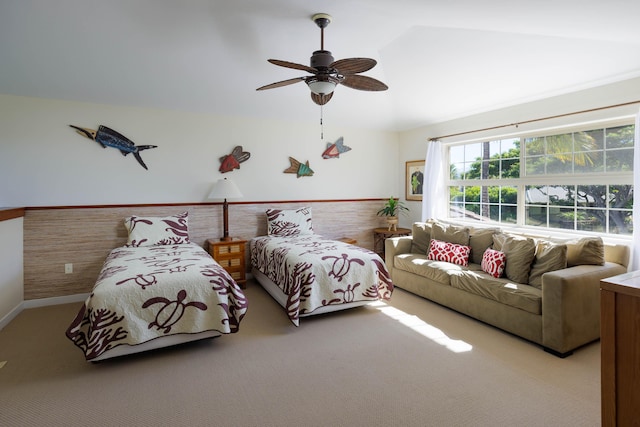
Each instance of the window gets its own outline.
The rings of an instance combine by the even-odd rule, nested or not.
[[[567,230],[590,231],[623,235],[632,235],[634,125],[622,122],[605,127],[588,127],[495,140],[466,143],[448,147],[450,169],[449,178],[449,209],[450,217]]]

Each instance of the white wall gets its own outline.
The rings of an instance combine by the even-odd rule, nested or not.
[[[243,201],[372,198],[388,197],[402,187],[403,173],[398,155],[398,134],[336,127],[324,121],[324,143],[320,138],[319,116],[304,123],[265,121],[248,118],[216,116],[181,112],[0,95],[0,179],[5,184],[0,190],[0,206],[46,206],[100,204],[204,202],[213,182],[222,177],[230,177],[245,195]],[[96,143],[77,134],[68,124],[95,129],[101,124],[113,128],[140,145],[158,145],[156,149],[143,151],[141,155],[150,170],[144,170],[131,155],[124,157],[114,148],[103,149]],[[239,144],[252,155],[238,170],[224,174],[219,173],[219,157],[229,154]],[[321,159],[328,142],[334,142],[340,135],[352,150],[341,155],[339,159]],[[302,162],[308,161],[315,173],[313,177],[300,177],[282,172],[290,166],[289,155]]]
[[[0,95],[0,206],[19,207],[125,204],[197,203],[205,201],[213,183],[223,177],[230,177],[244,194],[242,201],[355,199],[387,197],[402,187],[403,173],[398,155],[398,134],[333,126],[325,119],[323,142],[320,138],[319,112],[306,123],[258,120],[247,117],[227,117],[172,111]],[[11,320],[23,300],[23,248],[22,219],[0,222],[0,322]],[[143,169],[131,155],[124,157],[114,148],[103,149],[100,145],[77,134],[69,124],[95,129],[101,124],[113,128],[140,145],[158,145],[155,149],[143,151],[141,155],[150,170]],[[219,173],[220,157],[229,154],[239,144],[252,155],[238,170],[224,174]],[[335,142],[340,135],[352,150],[335,159],[324,160],[321,156],[328,142]],[[309,161],[315,176],[298,178],[282,172],[290,166],[289,155],[302,162]]]
[[[16,218],[0,222],[0,330],[19,312],[23,299],[23,218]]]
[[[411,160],[424,159],[429,139],[440,136],[531,120],[636,101],[640,101],[640,77],[621,82],[523,104],[419,128],[400,134],[400,163]],[[564,117],[527,124],[522,124],[517,127],[511,126],[502,129],[475,133],[442,139],[444,143],[469,140],[486,136],[495,137],[495,136],[538,129],[633,115],[639,112],[640,103],[637,104]],[[410,215],[400,221],[404,227],[421,219],[421,202],[407,202],[411,210]]]

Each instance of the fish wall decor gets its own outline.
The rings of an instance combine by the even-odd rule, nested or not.
[[[346,152],[351,150],[351,148],[343,144],[343,137],[341,137],[334,143],[327,143],[327,146],[325,150],[322,154],[323,159],[339,158],[339,155]]]
[[[243,146],[236,146],[233,150],[231,154],[223,156],[219,159],[221,163],[219,170],[222,174],[240,168],[240,163],[244,162],[250,158],[250,153],[243,151]]]
[[[148,149],[157,148],[155,145],[143,145],[137,146],[129,139],[117,132],[105,126],[100,125],[97,131],[91,129],[78,127],[73,125],[68,125],[75,129],[77,133],[99,143],[103,148],[110,147],[116,148],[125,156],[132,153],[138,162],[144,169],[148,170],[140,155],[140,151]]]
[[[285,170],[284,173],[289,173],[296,174],[298,178],[305,176],[313,176],[314,172],[309,166],[309,161],[307,160],[304,164],[300,162],[292,157],[289,157],[290,167]]]

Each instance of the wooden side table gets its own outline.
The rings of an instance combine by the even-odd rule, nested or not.
[[[240,240],[222,241],[215,239],[208,239],[207,241],[209,254],[223,267],[240,286],[243,290],[246,288],[245,253],[245,248],[246,240]]]
[[[640,271],[634,271],[600,280],[601,322],[601,371],[602,427],[634,425],[640,418],[640,371],[638,367],[640,363]]]
[[[374,252],[378,253],[384,260],[385,254],[385,240],[390,237],[403,236],[408,236],[411,234],[411,230],[406,228],[398,228],[395,230],[388,230],[388,228],[375,228],[374,231]]]

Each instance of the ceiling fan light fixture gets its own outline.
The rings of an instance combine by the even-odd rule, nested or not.
[[[325,95],[329,94],[333,92],[335,88],[337,83],[330,79],[309,78],[307,81],[307,85],[313,93],[320,95]]]

